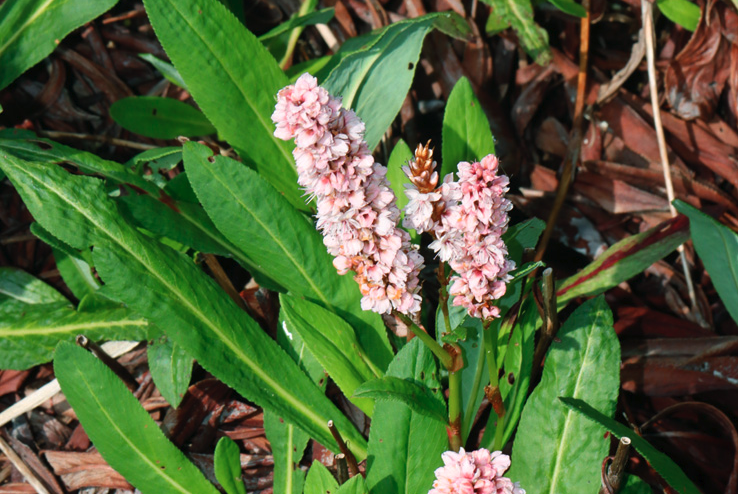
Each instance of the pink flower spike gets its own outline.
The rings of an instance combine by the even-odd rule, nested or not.
[[[509,456],[502,454],[499,450],[492,453],[485,449],[480,449],[467,454],[462,447],[459,452],[447,451],[441,455],[445,465],[435,470],[436,479],[428,494],[526,494],[520,485],[501,475],[511,466]]]
[[[386,178],[386,168],[375,162],[363,138],[365,126],[353,111],[342,108],[341,99],[332,96],[317,84],[317,79],[305,73],[292,85],[280,90],[272,120],[276,125],[275,136],[284,140],[295,139],[296,148],[293,152],[298,173],[298,182],[305,190],[307,196],[314,197],[317,203],[317,226],[324,236],[324,243],[329,253],[335,257],[334,266],[341,275],[353,269],[362,294],[361,308],[385,314],[394,310],[411,315],[420,311],[420,292],[419,273],[423,266],[422,258],[411,244],[408,233],[396,227],[401,213],[396,205],[396,198]]]

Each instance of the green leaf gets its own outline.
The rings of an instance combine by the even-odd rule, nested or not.
[[[335,492],[335,494],[367,494],[368,492],[364,478],[362,475],[356,475],[348,480],[338,488]]]
[[[304,494],[324,494],[335,493],[339,487],[338,483],[330,472],[324,465],[317,461],[313,461],[306,478]]]
[[[164,435],[159,427],[115,374],[100,361],[85,350],[69,343],[61,343],[55,353],[54,370],[63,392],[93,443],[105,460],[131,483],[145,494],[192,493],[217,494],[218,490],[206,480],[204,476]]]
[[[542,380],[530,397],[523,412],[513,449],[512,464],[508,477],[520,482],[523,488],[535,488],[536,492],[558,494],[596,492],[600,485],[600,465],[609,450],[609,438],[605,438],[605,430],[558,404],[556,398],[562,395],[587,400],[610,417],[614,412],[619,388],[619,373],[620,351],[618,339],[613,329],[612,315],[602,296],[586,302],[571,315],[559,332],[546,357]]]
[[[60,293],[52,287],[39,279],[20,269],[11,267],[0,267],[0,305],[9,299],[24,304],[46,304],[58,302],[69,303],[69,301]]]
[[[308,210],[297,184],[297,175],[291,151],[293,144],[274,138],[273,133],[275,128],[270,117],[274,109],[275,94],[287,84],[287,77],[258,39],[252,34],[216,0],[146,0],[144,4],[149,18],[162,45],[187,84],[188,89],[200,108],[217,129],[220,136],[231,144],[245,162],[254,168],[296,207],[302,210]]]
[[[339,276],[333,266],[331,257],[326,250],[321,237],[310,220],[290,206],[285,199],[256,173],[223,156],[212,157],[210,149],[195,143],[186,143],[184,147],[185,167],[192,186],[215,224],[231,242],[247,251],[250,258],[271,278],[295,295],[302,296],[338,314],[356,329],[361,343],[371,361],[380,369],[385,369],[392,357],[392,353],[381,318],[377,314],[359,309],[361,295],[357,284],[348,276]]]
[[[494,8],[491,15],[502,19],[513,27],[528,55],[538,64],[542,66],[547,65],[552,60],[552,56],[548,41],[548,33],[535,23],[531,0],[481,0]]]
[[[307,72],[317,77],[318,73],[330,62],[331,56],[327,55],[325,56],[308,60],[292,66],[286,69],[285,72],[289,79],[289,84],[294,84],[301,75]],[[320,83],[320,78],[318,78],[318,79]]]
[[[425,36],[440,23],[459,14],[437,13],[394,23],[377,33],[371,33],[378,38],[371,44],[343,57],[322,85],[332,94],[343,96],[343,106],[354,110],[366,125],[365,139],[370,150],[374,149],[398,113],[411,85]]]
[[[375,410],[370,431],[366,481],[370,492],[378,494],[426,494],[434,479],[434,470],[442,464],[441,454],[448,449],[448,441],[444,424],[435,419],[415,412],[404,403],[393,401],[378,401],[375,406]],[[433,390],[436,398],[442,400],[435,362],[431,353],[418,338],[414,338],[402,348],[388,368],[387,375],[391,377],[414,380]]]
[[[263,42],[295,28],[319,24],[327,24],[333,17],[336,10],[332,7],[309,13],[305,15],[297,17],[293,17],[267,32],[259,37],[258,39]]]
[[[684,217],[675,217],[639,234],[627,237],[613,245],[581,271],[557,284],[557,303],[560,308],[576,297],[598,295],[641,272],[670,253],[688,239],[688,225]]]
[[[155,185],[118,163],[100,158],[93,154],[82,151],[42,138],[25,138],[22,134],[15,138],[7,137],[13,134],[3,134],[0,138],[0,151],[25,160],[52,163],[70,163],[77,167],[86,174],[103,176],[117,184],[131,184],[155,196],[159,195],[159,188]]]
[[[678,211],[688,217],[692,241],[696,251],[709,275],[724,305],[734,320],[738,322],[738,235],[727,227],[711,217],[678,199],[674,204]]]
[[[510,272],[511,279],[508,284],[521,280],[526,277],[532,272],[541,267],[546,265],[541,261],[537,261],[535,262],[529,262],[525,264]]]
[[[375,400],[389,400],[402,402],[410,408],[413,412],[433,418],[444,424],[447,423],[446,407],[428,387],[410,380],[389,376],[365,382],[354,391],[353,396],[371,398]]]
[[[95,294],[100,286],[97,280],[93,277],[92,269],[88,263],[78,257],[72,256],[62,251],[52,248],[57,267],[65,283],[76,297],[80,300],[87,295]]]
[[[700,7],[694,3],[687,0],[657,0],[656,2],[660,10],[668,19],[690,31],[696,31],[701,15]]]
[[[495,153],[494,139],[491,132],[489,122],[473,90],[468,78],[462,77],[455,85],[449,97],[444,116],[442,130],[442,165],[439,171],[441,182],[448,173],[456,172],[458,163],[463,161],[472,162],[481,160],[484,156]]]
[[[403,139],[399,139],[390,155],[387,166],[387,178],[397,198],[396,205],[402,212],[409,201],[405,193],[405,185],[411,183],[409,179],[401,168],[414,159],[414,153]]]
[[[0,66],[3,70],[0,74],[0,89],[4,88],[24,72],[40,61],[54,50],[62,39],[73,30],[99,16],[116,4],[117,0],[17,0],[4,2],[0,7]]]
[[[371,418],[374,405],[371,399],[356,399],[355,390],[369,380],[382,375],[382,371],[371,368],[353,329],[345,321],[335,314],[306,300],[280,294],[280,305],[285,315],[285,323],[290,331],[297,331],[310,352],[320,363],[328,374],[351,401]]]
[[[548,0],[556,7],[563,12],[576,17],[585,18],[587,14],[586,9],[582,5],[578,4],[572,0]]]
[[[76,336],[82,334],[94,341],[115,339],[126,340],[146,340],[149,323],[141,317],[133,314],[127,309],[122,308],[89,312],[81,312],[56,304],[42,304],[31,306],[21,313],[4,314],[0,321],[0,368],[23,370],[39,364],[51,361],[54,350],[59,341],[74,341]]]
[[[594,423],[611,432],[614,436],[619,438],[626,437],[630,438],[635,449],[669,484],[673,488],[681,494],[697,494],[701,492],[675,463],[666,455],[659,451],[634,431],[628,427],[616,421],[594,408],[583,400],[572,397],[559,397],[560,401],[569,408]]]
[[[146,53],[137,55],[142,59],[152,64],[167,80],[181,88],[187,90],[186,84],[177,70],[173,65],[156,57],[153,54]]]
[[[173,342],[167,336],[162,336],[148,346],[147,351],[150,372],[156,386],[162,395],[173,408],[178,407],[187,391],[191,379],[193,359],[182,347]]]
[[[265,408],[275,410],[307,431],[327,447],[338,448],[327,427],[328,420],[333,419],[351,444],[355,455],[365,457],[365,440],[341,413],[264,332],[255,321],[251,319],[206,275],[186,256],[174,252],[139,233],[120,218],[113,203],[104,192],[101,180],[70,174],[59,167],[20,161],[0,155],[0,166],[11,179],[34,217],[52,234],[80,249],[94,245],[93,258],[97,270],[104,282],[107,294],[124,303],[163,330],[176,343],[180,345],[207,370],[240,393]]]
[[[110,108],[110,116],[122,127],[132,132],[148,137],[159,139],[174,139],[180,136],[191,137],[209,135],[215,133],[215,128],[199,110],[181,101],[171,98],[148,96],[135,96],[121,99],[115,102]]]
[[[622,494],[653,494],[653,491],[649,485],[644,481],[638,477],[632,474],[628,474],[625,482],[622,486],[619,492]]]
[[[238,446],[233,440],[225,436],[218,441],[214,455],[214,471],[216,478],[227,494],[246,494],[246,490],[243,482],[240,458],[240,451]]]

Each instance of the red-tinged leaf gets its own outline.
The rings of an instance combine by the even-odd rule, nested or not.
[[[647,231],[624,239],[610,247],[592,263],[580,272],[560,283],[557,292],[558,305],[562,306],[572,299],[579,296],[593,296],[599,294],[639,273],[674,250],[679,245],[687,240],[689,235],[687,218],[680,215],[661,224]]]

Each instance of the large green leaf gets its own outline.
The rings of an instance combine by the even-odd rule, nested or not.
[[[738,235],[727,227],[714,219],[682,201],[678,200],[674,203],[678,211],[687,216],[689,220],[692,241],[696,251],[703,263],[724,305],[734,320],[738,322]]]
[[[270,117],[274,109],[275,95],[288,83],[287,78],[261,42],[252,34],[217,0],[145,0],[146,11],[160,42],[187,84],[188,89],[203,112],[216,127],[220,136],[229,142],[248,165],[254,168],[298,209],[307,209],[296,182],[297,176],[291,151],[293,145],[273,137],[274,127]]]
[[[180,346],[173,342],[167,336],[161,336],[148,346],[147,354],[150,372],[156,386],[162,395],[172,407],[177,408],[188,389],[192,374],[193,358]]]
[[[697,494],[701,492],[675,463],[665,454],[655,448],[636,432],[594,408],[585,401],[571,397],[562,397],[558,399],[570,409],[611,432],[615,436],[619,438],[626,437],[630,438],[633,446],[637,452],[643,456],[648,462],[669,484],[681,494]]]
[[[509,477],[519,482],[523,488],[532,489],[539,493],[565,494],[570,493],[596,492],[600,484],[600,468],[602,460],[608,454],[610,441],[605,435],[604,428],[580,416],[558,403],[557,398],[561,395],[586,400],[609,417],[614,413],[619,387],[619,371],[620,351],[618,339],[613,329],[612,315],[602,296],[586,302],[571,315],[559,332],[547,355],[541,382],[531,395],[524,409],[513,448],[512,463]]]
[[[369,381],[358,387],[353,394],[357,397],[367,397],[376,400],[388,400],[401,402],[408,406],[413,412],[436,419],[445,425],[447,421],[446,405],[426,386],[411,380],[389,376],[385,377]]]
[[[243,482],[240,458],[240,451],[238,445],[228,437],[226,436],[221,438],[216,446],[214,457],[214,472],[218,481],[226,492],[228,494],[246,494],[246,490]]]
[[[93,340],[111,339],[134,340],[146,340],[149,323],[141,317],[134,315],[127,309],[122,308],[89,312],[78,312],[67,307],[61,307],[57,304],[42,304],[32,306],[20,313],[4,314],[0,321],[0,368],[9,369],[26,369],[38,364],[50,361],[58,341],[74,341],[76,336],[82,334]]]
[[[354,398],[354,391],[364,383],[379,376],[372,369],[352,327],[336,314],[306,300],[281,294],[280,301],[289,331],[297,331],[310,352],[321,364],[328,374],[348,398],[359,408],[371,417],[374,404],[371,399]],[[376,371],[381,377],[381,371]]]
[[[312,12],[305,15],[293,17],[272,29],[258,38],[260,41],[264,42],[279,35],[296,28],[318,24],[326,24],[334,17],[335,9],[331,7]]]
[[[393,401],[378,401],[376,405],[369,438],[369,450],[367,462],[367,485],[371,493],[383,494],[387,493],[400,494],[426,494],[433,481],[435,468],[442,464],[441,455],[449,447],[445,426],[433,418],[413,412],[405,403]],[[433,390],[438,400],[442,399],[435,362],[430,351],[418,338],[413,338],[398,354],[388,368],[387,376],[418,381]]]
[[[76,256],[71,255],[63,251],[52,248],[57,267],[65,283],[76,297],[81,300],[86,296],[96,293],[100,286],[99,282],[95,279],[90,266],[87,262]]]
[[[688,239],[688,225],[685,217],[676,217],[641,233],[627,237],[613,245],[581,271],[557,284],[557,302],[560,308],[576,297],[597,295],[642,272],[652,264],[667,255]]]
[[[295,422],[329,448],[338,448],[327,427],[328,420],[333,419],[351,443],[357,457],[365,457],[365,441],[352,425],[267,335],[207,276],[189,259],[142,235],[122,220],[98,179],[66,173],[62,168],[0,156],[0,165],[14,184],[34,217],[51,233],[79,250],[94,245],[93,261],[105,284],[106,293],[127,305],[162,329],[176,343],[180,345],[206,369],[240,393],[266,408],[277,410],[287,420]]]
[[[133,485],[146,494],[192,493],[217,494],[218,490],[206,480],[204,476],[164,435],[161,430],[117,376],[99,360],[86,351],[70,343],[61,343],[56,351],[54,362],[55,374],[66,397],[96,448],[107,462]]]
[[[4,88],[24,72],[40,61],[54,50],[62,39],[74,29],[99,16],[116,4],[118,0],[11,0],[3,3],[0,7],[0,68],[0,89]]]
[[[212,157],[207,147],[194,143],[186,143],[184,150],[186,172],[194,189],[214,223],[229,240],[248,253],[249,257],[270,277],[295,295],[302,296],[340,315],[356,329],[361,343],[368,356],[378,368],[385,369],[392,357],[392,353],[381,318],[377,314],[360,310],[360,290],[351,277],[338,275],[326,250],[321,237],[310,221],[292,207],[280,194],[253,171],[223,156]]]
[[[457,164],[462,161],[471,162],[481,160],[484,156],[495,153],[494,139],[491,132],[489,122],[480,104],[473,91],[471,84],[467,78],[462,77],[455,85],[449,97],[444,116],[442,130],[442,166],[440,172],[441,180],[449,173],[457,171]]]
[[[363,48],[344,56],[325,81],[323,85],[331,94],[343,97],[343,106],[354,110],[366,125],[365,139],[371,151],[376,146],[398,113],[411,85],[425,36],[440,23],[446,22],[457,14],[441,13],[405,20],[392,24],[377,33],[371,33],[378,37]]]
[[[203,114],[194,107],[183,102],[172,98],[145,96],[133,96],[116,101],[110,108],[110,116],[122,127],[132,132],[148,137],[159,139],[175,139],[180,136],[190,137],[214,134],[216,130]]]
[[[0,305],[4,305],[9,302],[16,302],[24,305],[58,303],[56,302],[69,303],[69,301],[60,293],[52,287],[41,280],[26,272],[20,269],[11,267],[0,267]]]
[[[364,494],[368,493],[365,481],[363,475],[356,475],[350,479],[340,486],[335,492],[335,494]]]

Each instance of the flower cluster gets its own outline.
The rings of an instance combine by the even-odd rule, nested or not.
[[[501,475],[510,467],[510,457],[498,451],[491,453],[485,449],[480,449],[467,454],[462,447],[459,453],[448,451],[442,454],[444,466],[435,470],[436,479],[428,494],[526,494],[524,490],[518,484]]]
[[[298,182],[317,203],[317,225],[324,237],[324,245],[335,258],[333,264],[341,275],[353,270],[363,296],[361,304],[363,309],[385,314],[394,309],[405,314],[414,314],[420,310],[419,273],[423,265],[422,256],[411,246],[409,234],[396,226],[400,216],[395,197],[386,178],[386,168],[375,162],[363,138],[365,126],[353,111],[342,108],[340,98],[333,97],[308,74],[303,74],[294,85],[281,89],[272,119],[276,126],[275,137],[286,140],[294,138],[296,147],[293,152],[298,172]]]
[[[513,206],[503,195],[508,191],[509,180],[507,176],[497,174],[499,164],[496,156],[488,155],[479,162],[472,163],[464,162],[458,164],[459,181],[454,182],[451,174],[446,176],[441,186],[431,191],[422,191],[414,180],[405,192],[410,200],[406,207],[404,225],[431,233],[436,238],[430,245],[442,261],[447,262],[457,274],[450,279],[452,283],[449,293],[455,297],[452,304],[465,307],[471,316],[486,319],[499,317],[500,311],[492,302],[505,294],[506,284],[510,280],[509,272],[515,268],[515,263],[507,258],[507,248],[501,238],[507,229],[508,217],[507,213]],[[413,171],[411,166],[406,173]]]

